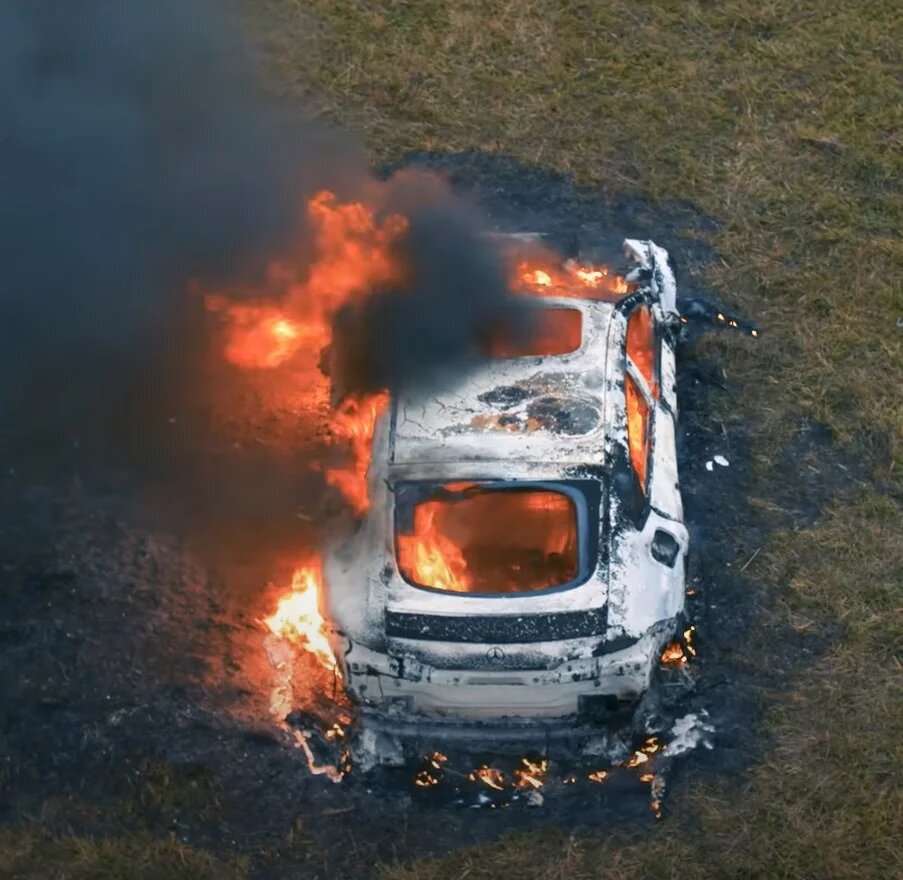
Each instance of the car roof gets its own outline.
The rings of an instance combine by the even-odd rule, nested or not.
[[[611,343],[613,327],[624,328],[611,301],[551,297],[541,300],[544,307],[577,309],[583,313],[582,346],[569,354],[496,359],[479,365],[459,378],[454,385],[434,394],[396,395],[392,405],[388,448],[390,465],[449,464],[472,462],[509,462],[513,460],[567,464],[599,463],[604,446],[612,431],[608,396],[623,370],[622,345]]]

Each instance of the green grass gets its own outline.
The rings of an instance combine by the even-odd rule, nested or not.
[[[779,488],[772,461],[807,418],[825,423],[852,462],[859,458],[874,487],[842,486],[814,527],[776,533],[747,572],[771,597],[746,650],[750,663],[768,664],[768,639],[782,625],[806,632],[838,631],[825,654],[780,693],[767,694],[765,725],[774,744],[742,780],[699,782],[670,802],[670,818],[641,839],[527,834],[432,861],[385,866],[384,880],[511,878],[743,877],[884,878],[902,874],[899,725],[900,621],[903,566],[899,460],[903,430],[903,285],[903,153],[899,50],[903,37],[897,5],[890,2],[750,2],[564,2],[560,0],[476,0],[360,3],[349,0],[246,0],[249,19],[267,49],[277,89],[315,102],[320,112],[360,131],[375,158],[389,160],[415,150],[483,149],[570,173],[582,184],[692,202],[720,223],[710,240],[722,258],[706,275],[722,299],[761,322],[761,339],[713,342],[737,391],[728,402],[751,428],[758,497],[766,500]]]

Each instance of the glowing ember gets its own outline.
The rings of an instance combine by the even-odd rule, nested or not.
[[[548,773],[549,767],[549,761],[545,757],[534,759],[523,757],[518,767],[513,771],[515,788],[539,789],[543,786],[545,777]]]
[[[434,752],[426,758],[428,764],[432,767],[437,770],[441,769],[442,767],[448,760],[447,756],[439,752]]]
[[[694,657],[698,654],[693,643],[695,636],[695,626],[691,626],[685,630],[683,634],[685,649],[687,653],[690,657]]]
[[[645,764],[650,760],[650,756],[661,750],[662,747],[657,737],[648,737],[640,749],[634,752],[631,756],[623,765],[628,768],[634,768]]]
[[[609,771],[605,770],[597,770],[588,774],[589,781],[597,783],[602,783],[607,779],[609,775]]]
[[[501,771],[483,764],[468,774],[467,779],[470,781],[478,781],[491,788],[498,791],[502,791],[505,787],[505,778]]]
[[[346,735],[345,729],[339,723],[334,723],[325,732],[326,739],[331,740],[337,740],[344,739]]]
[[[293,573],[292,590],[280,599],[275,613],[263,621],[272,633],[288,640],[313,654],[326,669],[336,670],[336,662],[326,636],[324,620],[319,610],[318,599],[322,582],[319,562],[298,569]]]
[[[660,661],[663,665],[682,665],[688,663],[683,649],[679,642],[672,642],[666,647],[661,656]]]
[[[420,787],[431,787],[439,784],[439,778],[431,774],[426,770],[421,770],[414,776],[414,785]]]

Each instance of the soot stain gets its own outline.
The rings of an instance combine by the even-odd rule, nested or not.
[[[597,408],[579,402],[575,403],[563,398],[548,396],[533,401],[527,408],[528,417],[535,420],[543,427],[553,432],[569,435],[585,434],[594,428],[599,422],[599,414]]]

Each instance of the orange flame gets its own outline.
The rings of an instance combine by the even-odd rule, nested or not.
[[[263,303],[229,302],[224,296],[208,296],[205,301],[209,310],[222,313],[227,334],[224,356],[234,365],[247,368],[271,368],[280,366],[303,350],[307,353],[308,380],[327,385],[328,381],[316,366],[319,352],[331,342],[333,316],[346,304],[367,295],[382,285],[401,281],[405,271],[392,247],[407,228],[407,219],[395,213],[378,222],[373,209],[361,203],[341,203],[331,192],[321,191],[311,198],[307,206],[308,221],[313,231],[312,253],[298,263],[276,262],[269,266],[265,288],[269,298]],[[312,249],[306,243],[298,246],[299,254]]]
[[[647,763],[650,759],[650,756],[661,750],[662,746],[657,737],[653,736],[647,738],[641,747],[631,755],[631,757],[622,765],[628,768],[635,768]]]
[[[280,598],[276,611],[263,621],[272,633],[288,640],[314,655],[323,666],[330,670],[336,670],[336,662],[326,635],[326,625],[319,609],[319,597],[322,586],[321,564],[317,561],[298,569],[293,574],[291,591]]]
[[[684,653],[682,646],[677,642],[671,642],[664,650],[660,658],[660,662],[664,665],[683,665],[687,663],[687,659]]]
[[[545,589],[572,580],[577,570],[575,515],[572,502],[562,493],[543,491],[510,491],[477,490],[454,501],[443,499],[419,501],[414,507],[412,533],[396,535],[399,570],[406,579],[417,585],[453,592],[519,592]],[[509,523],[520,522],[515,534],[510,530]],[[445,490],[457,491],[454,484],[445,484]]]
[[[375,424],[387,405],[388,395],[384,392],[344,401],[335,412],[329,413],[330,381],[321,368],[321,354],[332,343],[334,315],[345,305],[365,297],[378,287],[402,281],[405,272],[394,246],[407,227],[407,219],[395,213],[379,220],[374,209],[362,203],[341,203],[334,194],[322,190],[308,201],[307,214],[314,241],[299,244],[298,252],[306,258],[274,263],[268,269],[263,302],[235,302],[220,294],[206,297],[206,308],[220,316],[225,336],[223,354],[232,365],[247,369],[291,368],[291,386],[299,392],[294,398],[311,423],[322,425],[320,435],[349,448],[349,461],[345,466],[327,468],[327,482],[341,491],[356,514],[361,515],[368,506],[366,479]]]
[[[545,778],[549,770],[549,760],[545,757],[534,759],[527,757],[522,757],[519,766],[513,770],[515,788],[525,788],[538,789],[543,787]]]
[[[486,765],[482,765],[469,773],[467,777],[468,781],[477,781],[481,782],[488,787],[498,791],[503,791],[505,788],[505,778],[503,773],[499,770]]]
[[[569,260],[562,265],[553,253],[533,248],[528,258],[516,261],[511,276],[510,286],[516,291],[539,296],[592,299],[607,301],[617,301],[630,291],[631,286],[623,276],[611,273],[607,267],[599,265],[583,266]]]
[[[435,517],[444,504],[440,501],[419,503],[415,511],[413,535],[398,535],[398,553],[400,569],[417,582],[438,589],[456,592],[468,592],[471,587],[471,579],[467,572],[467,563],[460,548],[451,540],[443,535],[435,525]]]
[[[370,507],[367,486],[367,474],[370,462],[373,437],[377,420],[388,407],[389,397],[387,391],[360,398],[347,398],[335,413],[331,425],[334,435],[348,444],[351,452],[351,463],[346,467],[329,469],[326,474],[328,483],[341,491],[356,514],[361,515]]]
[[[341,492],[356,515],[362,515],[368,508],[367,477],[376,425],[389,404],[387,392],[343,400],[337,409],[330,409],[331,383],[321,368],[321,355],[333,342],[333,322],[339,310],[386,286],[405,282],[406,268],[396,247],[409,222],[398,214],[379,215],[375,207],[361,202],[342,202],[332,193],[323,190],[312,197],[306,206],[310,238],[298,243],[297,257],[272,263],[257,299],[231,299],[223,295],[207,295],[205,305],[221,322],[224,358],[243,370],[279,371],[278,391],[291,401],[292,411],[318,427],[315,435],[348,449],[347,464],[325,468],[326,481]],[[599,266],[562,265],[549,253],[531,253],[529,260],[512,259],[511,289],[542,295],[616,300],[631,288],[624,279]],[[311,652],[329,671],[337,668],[317,602],[323,579],[318,559],[294,572],[291,591],[282,598],[275,612],[265,621],[270,631]],[[399,540],[400,562],[419,574],[417,580],[447,590],[468,591],[471,581],[461,549],[438,532],[433,521],[437,511],[426,504],[417,509],[416,538]],[[497,781],[488,768],[477,775],[487,784]],[[522,778],[538,779],[527,767]],[[571,338],[580,336],[570,327]]]

